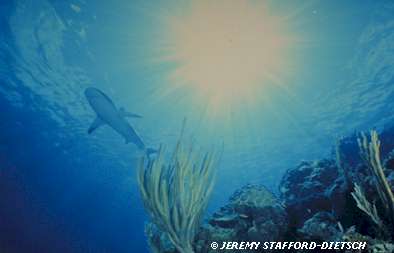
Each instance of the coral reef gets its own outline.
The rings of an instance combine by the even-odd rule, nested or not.
[[[168,163],[165,160],[163,148],[160,148],[156,158],[146,160],[142,158],[139,165],[138,174],[138,182],[141,195],[145,208],[149,213],[153,223],[157,226],[158,230],[164,232],[177,250],[182,253],[189,253],[194,252],[192,244],[199,227],[202,215],[207,205],[208,200],[214,184],[213,176],[215,161],[214,154],[207,154],[201,159],[191,147],[186,149],[179,140],[171,159]],[[155,234],[155,229],[148,225],[147,229],[149,241],[153,252],[161,250],[161,240],[153,238],[151,234]]]
[[[341,231],[341,240],[349,242],[366,242],[368,246],[368,249],[364,252],[375,253],[387,253],[394,252],[394,244],[379,239],[375,239],[365,235],[363,235],[357,232],[355,226],[351,227],[345,231]],[[345,253],[350,253],[355,251],[345,251]]]
[[[331,213],[322,211],[317,213],[309,219],[304,222],[303,227],[297,230],[297,231],[303,238],[307,240],[318,241],[335,241],[339,239],[340,228],[335,217]]]
[[[193,243],[196,252],[214,252],[209,246],[212,241],[220,243],[224,241],[314,241],[318,242],[329,241],[339,241],[348,242],[361,241],[367,243],[367,249],[357,252],[394,252],[393,194],[394,180],[394,139],[390,139],[394,134],[394,128],[387,128],[380,133],[381,141],[374,130],[370,136],[360,134],[345,138],[339,141],[331,158],[312,161],[304,161],[285,172],[279,185],[279,193],[278,198],[263,186],[259,185],[247,185],[236,191],[231,197],[226,205],[212,215],[200,228]],[[165,245],[166,238],[157,233],[151,233],[151,238],[161,241],[160,245]],[[175,247],[162,247],[159,252],[172,253],[177,252]],[[390,137],[386,141],[382,136]],[[343,250],[342,252],[356,252]]]
[[[304,223],[307,219],[311,218],[316,212],[323,211],[331,211],[333,208],[333,204],[338,205],[344,205],[344,198],[340,199],[339,196],[343,196],[342,178],[339,177],[339,173],[335,161],[327,159],[324,159],[319,161],[304,161],[294,168],[289,169],[283,176],[279,186],[280,197],[290,217],[291,226],[297,227]],[[340,212],[342,211],[343,207],[335,207]],[[334,198],[337,200],[334,204],[332,200]]]
[[[213,214],[206,225],[202,227],[201,231],[197,237],[196,245],[200,252],[214,252],[209,246],[212,241],[218,242],[220,244],[225,241],[234,241],[235,238],[240,241],[279,241],[283,239],[287,228],[287,216],[283,207],[275,196],[264,187],[256,185],[246,185],[232,195],[227,205],[223,207],[217,212]]]

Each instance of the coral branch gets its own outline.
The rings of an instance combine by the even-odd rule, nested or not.
[[[384,227],[383,223],[378,214],[377,211],[375,204],[371,204],[366,198],[364,193],[361,188],[358,184],[354,184],[354,192],[351,193],[352,197],[353,197],[357,204],[357,207],[369,216],[375,224],[379,227]]]
[[[360,154],[363,159],[370,170],[372,175],[374,179],[377,190],[382,203],[392,222],[394,222],[394,196],[388,183],[386,177],[384,173],[384,169],[381,162],[380,153],[380,142],[376,131],[371,131],[371,139],[368,143],[368,138],[362,133],[362,139],[358,139],[360,150]]]
[[[205,209],[214,184],[213,171],[216,162],[215,155],[208,153],[201,159],[191,148],[187,149],[179,141],[176,146],[174,153],[167,165],[165,161],[163,148],[159,149],[156,159],[146,161],[141,158],[138,171],[138,182],[143,202],[153,221],[161,231],[165,232],[178,251],[182,253],[188,253],[193,252],[192,242],[199,227],[202,215]]]

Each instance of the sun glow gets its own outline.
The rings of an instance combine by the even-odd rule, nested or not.
[[[195,94],[207,99],[206,103],[213,109],[232,106],[236,103],[251,102],[256,98],[257,94],[263,93],[266,87],[273,84],[277,85],[282,83],[283,63],[285,56],[286,48],[290,42],[286,36],[279,18],[273,16],[262,2],[242,0],[200,0],[191,2],[187,9],[178,15],[169,15],[166,23],[167,29],[167,47],[165,51],[165,60],[174,62],[176,66],[170,75],[170,84],[179,87],[191,87]]]

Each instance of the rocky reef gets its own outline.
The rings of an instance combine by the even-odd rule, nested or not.
[[[358,134],[340,140],[335,148],[332,157],[314,161],[301,161],[298,165],[288,169],[283,176],[279,186],[278,197],[261,185],[247,185],[236,191],[230,198],[228,203],[210,217],[200,228],[195,238],[193,246],[195,252],[215,252],[210,248],[211,241],[220,244],[227,241],[258,241],[262,242],[277,241],[351,242],[356,241],[367,242],[367,249],[357,252],[394,252],[393,237],[394,239],[393,215],[389,198],[383,194],[394,191],[394,127],[381,131],[378,138],[377,132],[371,132],[371,136]],[[156,229],[150,229],[147,233],[148,237],[160,246],[160,252],[173,253],[177,252],[163,235]],[[377,169],[390,189],[384,189],[378,184],[379,178],[373,172],[374,167],[380,165]]]
[[[234,241],[235,237],[239,241],[280,241],[284,239],[288,222],[286,213],[284,208],[276,197],[263,186],[247,185],[234,193],[231,197],[228,204],[212,215],[211,219],[202,228],[196,240],[196,252],[215,252],[210,247],[211,242],[216,242],[220,245],[226,241]]]

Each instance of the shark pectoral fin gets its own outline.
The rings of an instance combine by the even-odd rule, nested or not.
[[[140,115],[128,112],[127,112],[123,107],[119,109],[120,116],[123,117],[141,118],[143,117]]]
[[[88,130],[89,135],[90,134],[99,127],[105,123],[98,117],[96,117],[96,118],[91,125]]]

